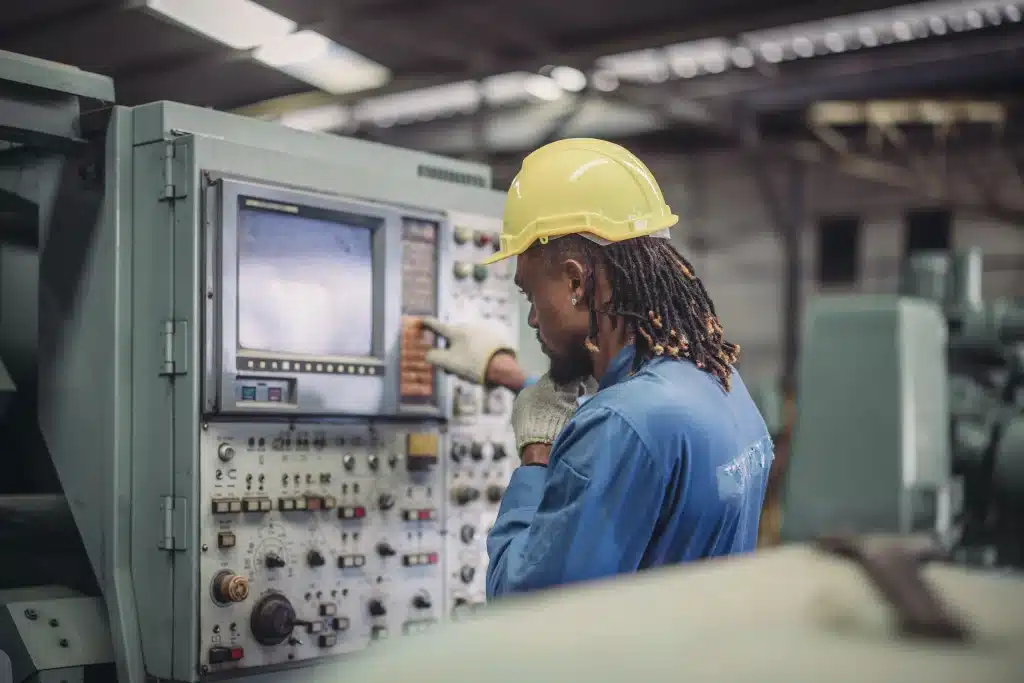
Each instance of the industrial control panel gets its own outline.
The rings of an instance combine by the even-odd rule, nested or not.
[[[439,621],[457,617],[484,602],[487,559],[485,542],[516,460],[509,419],[513,396],[505,389],[487,389],[443,375],[426,362],[426,352],[439,342],[419,324],[425,315],[455,323],[486,324],[504,333],[511,348],[518,342],[519,311],[509,264],[478,265],[496,246],[501,223],[492,217],[381,204],[211,175],[206,175],[206,324],[208,329],[200,448],[200,582],[198,670],[203,674],[241,672],[356,652],[381,639],[417,633]]]

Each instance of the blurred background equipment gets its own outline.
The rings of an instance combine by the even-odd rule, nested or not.
[[[1021,385],[1024,309],[1011,300],[982,300],[983,255],[977,248],[955,254],[924,252],[911,257],[904,274],[901,295],[822,297],[813,302],[808,314],[801,367],[800,400],[784,501],[783,540],[799,540],[838,530],[907,533],[929,531],[940,534],[963,562],[1024,568],[1024,496]]]

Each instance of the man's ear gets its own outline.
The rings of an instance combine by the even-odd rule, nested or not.
[[[582,291],[585,274],[585,268],[581,262],[575,259],[567,259],[563,264],[563,275],[568,282],[572,291]]]

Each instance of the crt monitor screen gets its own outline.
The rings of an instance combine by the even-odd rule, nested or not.
[[[369,357],[373,350],[373,220],[305,207],[273,205],[273,209],[260,208],[268,203],[240,197],[238,235],[238,340],[240,349],[312,358]]]

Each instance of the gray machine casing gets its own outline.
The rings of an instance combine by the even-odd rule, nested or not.
[[[947,529],[950,522],[951,462],[948,419],[949,402],[946,378],[946,324],[939,307],[928,301],[896,296],[822,296],[813,300],[808,311],[801,361],[798,411],[792,446],[794,454],[787,472],[782,537],[788,541],[810,540],[822,534],[842,532],[912,532]]]
[[[273,124],[173,103],[156,103],[132,109],[118,108],[97,124],[106,126],[105,148],[100,155],[106,187],[96,224],[82,224],[80,216],[65,216],[41,246],[40,301],[40,424],[109,610],[114,649],[121,683],[140,683],[148,677],[184,681],[199,680],[198,606],[210,588],[200,584],[200,436],[206,427],[202,407],[204,242],[198,227],[203,222],[204,174],[253,179],[270,184],[444,215],[451,211],[490,217],[500,213],[501,195],[490,190],[490,172],[484,167],[366,142],[290,130]],[[247,675],[247,680],[300,681],[300,668],[286,666],[271,673]],[[74,210],[75,202],[64,202],[56,210]]]

